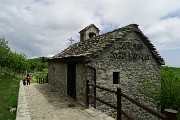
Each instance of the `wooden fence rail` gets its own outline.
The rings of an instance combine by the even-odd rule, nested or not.
[[[46,83],[45,82],[45,78],[37,78],[37,83],[42,84]]]
[[[124,111],[123,112],[122,108],[121,104],[122,106],[121,100],[122,102],[122,97],[123,97],[133,103],[150,113],[160,119],[165,120],[177,120],[176,113],[177,115],[177,111],[169,109],[165,109],[165,111],[166,115],[162,114],[161,113],[154,110],[155,109],[150,108],[143,104],[137,101],[121,92],[121,88],[117,88],[117,91],[113,90],[111,90],[107,88],[92,84],[91,85],[87,79],[86,88],[86,108],[89,108],[89,98],[93,98],[93,99],[98,101],[106,105],[111,107],[112,108],[117,110],[117,120],[122,120],[122,115],[123,115],[129,120],[135,120],[134,118],[129,115]],[[115,106],[101,99],[96,97],[96,95],[94,95],[94,96],[90,94],[89,90],[89,86],[92,86],[102,90],[107,91],[113,93],[117,95],[117,106]],[[96,93],[96,88],[94,92]]]

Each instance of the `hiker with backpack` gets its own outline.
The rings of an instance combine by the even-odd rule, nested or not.
[[[28,73],[26,78],[27,80],[27,86],[29,84],[30,86],[30,82],[31,78],[29,74]]]

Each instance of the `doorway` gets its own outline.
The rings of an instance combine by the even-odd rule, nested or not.
[[[67,94],[74,99],[76,99],[76,64],[72,63],[68,63],[70,64],[67,64]]]

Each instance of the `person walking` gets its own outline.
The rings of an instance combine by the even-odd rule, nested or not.
[[[29,84],[30,86],[30,82],[31,78],[29,74],[28,73],[26,78],[27,80],[27,86]]]

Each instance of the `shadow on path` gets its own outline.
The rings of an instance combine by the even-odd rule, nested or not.
[[[62,92],[58,91],[48,84],[36,84],[34,85],[37,90],[44,96],[48,103],[52,105],[56,108],[58,109],[73,108],[77,109],[77,108],[81,109],[85,109],[85,107],[84,107],[78,103],[73,99],[66,95],[61,93]]]

